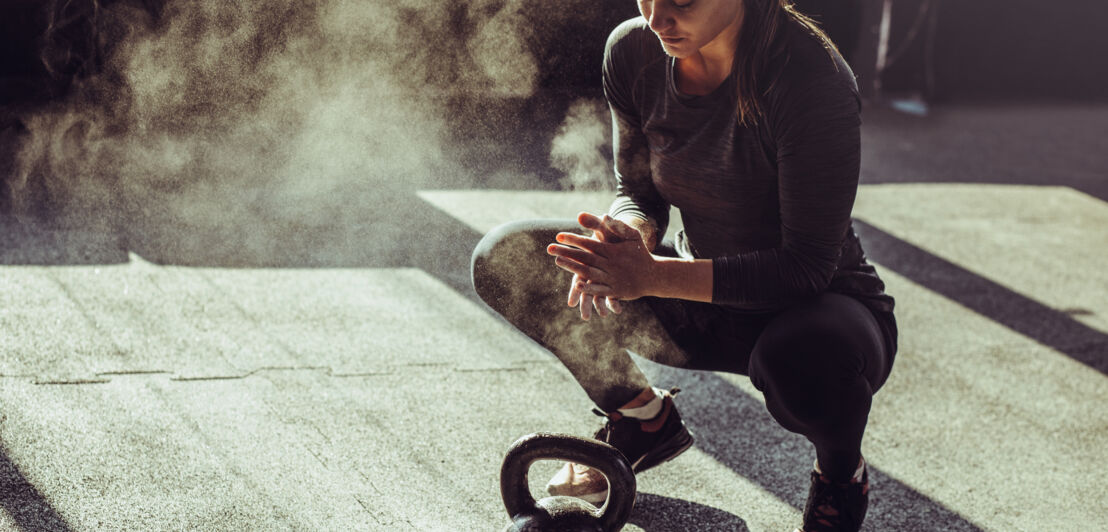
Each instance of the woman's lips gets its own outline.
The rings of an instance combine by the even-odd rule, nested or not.
[[[659,38],[664,42],[668,44],[674,44],[685,39],[682,37],[672,37],[663,35],[659,35]]]

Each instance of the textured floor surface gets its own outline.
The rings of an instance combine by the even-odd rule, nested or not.
[[[470,189],[392,191],[381,197],[420,217],[415,236],[381,218],[362,220],[381,241],[362,245],[342,230],[344,258],[320,265],[306,258],[244,265],[230,260],[239,242],[208,239],[204,254],[167,256],[164,236],[120,235],[95,229],[32,227],[7,220],[0,238],[0,530],[499,530],[507,521],[497,486],[500,461],[510,442],[538,430],[586,434],[598,423],[583,395],[557,362],[488,312],[465,286],[467,255],[480,234],[498,223],[526,217],[562,217],[607,206],[605,193]],[[1095,530],[1108,528],[1108,379],[1108,167],[1102,147],[1108,108],[943,108],[926,121],[876,111],[866,123],[863,181],[855,212],[862,240],[896,300],[902,336],[895,371],[875,401],[863,450],[872,466],[873,495],[866,531]],[[678,460],[640,476],[636,509],[626,530],[791,530],[800,516],[812,454],[805,440],[776,426],[745,377],[676,370],[643,362],[644,370],[660,386],[682,386],[678,404],[699,441]],[[323,231],[274,245],[302,251]],[[554,465],[540,462],[532,471],[536,487]]]

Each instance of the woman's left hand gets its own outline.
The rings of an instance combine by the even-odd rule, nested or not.
[[[630,237],[616,242],[607,242],[573,233],[563,232],[556,236],[557,243],[548,245],[547,252],[556,257],[554,264],[578,276],[578,289],[587,294],[621,300],[631,300],[651,294],[656,278],[656,259],[648,250],[635,229],[618,220],[606,216],[596,220],[606,224],[614,230]],[[588,230],[593,221],[581,218],[583,226]]]

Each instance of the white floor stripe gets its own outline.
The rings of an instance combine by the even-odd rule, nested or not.
[[[1108,333],[1108,228],[1108,203],[1069,188],[1002,185],[942,184],[888,184],[862,187],[855,209],[855,215],[904,240],[1044,304],[1067,313],[1090,327]]]

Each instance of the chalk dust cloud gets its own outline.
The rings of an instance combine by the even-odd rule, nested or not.
[[[269,262],[292,235],[302,240],[328,240],[306,254],[344,253],[341,249],[375,231],[395,240],[410,238],[403,227],[381,228],[381,224],[411,215],[412,204],[398,199],[415,189],[479,186],[482,178],[452,158],[459,110],[477,117],[488,102],[524,100],[534,95],[543,73],[535,55],[536,21],[554,23],[590,13],[587,0],[561,2],[392,0],[388,2],[258,0],[228,1],[125,1],[89,2],[96,44],[103,51],[92,74],[76,78],[68,96],[20,117],[27,130],[19,138],[9,182],[12,214],[29,217],[46,202],[54,224],[128,233],[176,262],[214,247],[236,256],[232,263],[252,264]],[[573,105],[551,147],[551,163],[567,173],[565,188],[597,187],[592,172],[610,177],[610,165],[602,159],[606,123],[596,100]],[[62,39],[43,45],[44,63],[56,62],[72,44]]]
[[[552,166],[564,172],[565,176],[561,181],[562,187],[569,190],[607,190],[613,188],[611,160],[610,156],[612,148],[611,138],[612,130],[608,109],[602,100],[582,98],[573,102],[552,143],[550,157]]]

